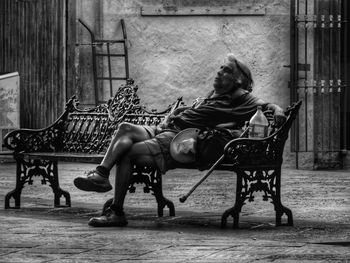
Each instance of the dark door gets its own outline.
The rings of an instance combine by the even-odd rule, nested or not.
[[[66,29],[69,22],[66,12],[67,6],[72,4],[68,1],[56,0],[0,0],[0,7],[1,16],[0,27],[0,72],[11,72],[18,71],[20,76],[20,121],[21,127],[34,128],[42,128],[52,123],[63,111],[66,98],[66,88],[67,78],[72,74],[66,74],[67,68],[67,36],[69,35]]]
[[[348,45],[348,27],[347,22],[348,12],[347,1],[333,0],[291,0],[291,77],[290,88],[292,101],[303,100],[303,107],[292,133],[292,148],[297,154],[297,162],[299,153],[313,153],[314,168],[342,168],[342,158],[349,148],[349,109],[348,104],[349,100],[348,81],[349,66]]]

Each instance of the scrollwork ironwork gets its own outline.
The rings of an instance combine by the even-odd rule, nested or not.
[[[128,188],[130,193],[135,193],[136,189],[136,185],[140,184],[144,185],[143,189],[144,193],[152,193],[155,197],[157,202],[158,208],[158,216],[162,218],[164,208],[167,206],[169,210],[169,216],[175,216],[175,208],[173,202],[164,197],[162,189],[162,178],[160,172],[156,169],[152,167],[144,166],[134,166],[133,170],[132,181]],[[103,216],[106,210],[106,209],[110,207],[113,201],[113,197],[112,199],[107,200],[104,205],[102,211]]]
[[[250,202],[254,201],[254,192],[263,192],[263,200],[268,202],[268,199],[273,199],[276,194],[276,175],[275,170],[265,169],[267,170],[253,170],[239,171],[239,177],[242,181],[241,183],[242,187],[239,198],[242,199],[243,204],[246,199]]]
[[[69,193],[61,189],[59,185],[57,171],[57,162],[41,160],[33,160],[17,159],[17,173],[16,188],[8,193],[5,197],[5,208],[11,208],[10,203],[11,198],[14,198],[15,202],[15,208],[20,208],[20,196],[25,184],[33,185],[33,177],[41,177],[41,184],[48,184],[52,189],[54,193],[54,201],[55,207],[60,207],[60,198],[63,196],[66,200],[66,206],[71,206],[70,195]]]
[[[79,102],[75,95],[68,101],[65,107],[65,112],[49,127],[42,129],[21,129],[11,132],[4,137],[4,144],[7,148],[16,152],[50,152],[63,151],[72,152],[99,153],[105,150],[113,133],[121,119],[126,113],[136,113],[143,111],[142,107],[139,103],[139,99],[137,93],[138,88],[134,83],[130,78],[125,85],[120,86],[113,99],[109,100],[106,104],[102,104],[92,109],[78,109]]]
[[[152,167],[145,166],[141,167],[135,166],[133,170],[133,178],[132,182],[129,187],[129,192],[135,192],[135,184],[142,184],[144,185],[143,189],[144,193],[148,193],[152,192],[156,199],[158,206],[158,215],[159,217],[163,216],[163,210],[166,205],[169,209],[169,216],[175,216],[175,210],[173,202],[164,197],[162,189],[162,178],[160,172]]]

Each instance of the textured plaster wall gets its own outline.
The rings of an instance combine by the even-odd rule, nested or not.
[[[107,39],[117,39],[121,37],[119,21],[122,17],[125,20],[129,42],[130,75],[141,88],[140,93],[143,102],[151,107],[160,108],[183,94],[185,101],[190,101],[210,89],[216,73],[227,53],[231,52],[251,67],[255,82],[254,93],[269,101],[278,103],[282,106],[286,106],[289,102],[289,91],[286,84],[289,79],[289,70],[282,66],[289,64],[289,1],[250,1],[257,4],[262,5],[267,9],[265,16],[236,16],[216,17],[212,16],[186,17],[146,17],[140,15],[140,7],[150,5],[161,5],[161,1],[131,0],[107,0],[101,1],[85,0],[80,2],[80,8],[78,16],[82,17],[93,29],[97,24],[101,25],[100,37]],[[209,6],[219,5],[218,1],[186,1],[193,6]],[[221,1],[222,5],[240,6],[241,1]],[[119,63],[115,62],[113,67],[120,68]],[[103,10],[101,14],[93,14],[98,10]],[[100,8],[95,7],[100,4]]]
[[[107,39],[117,39],[121,37],[121,30],[119,22],[121,18],[125,20],[129,42],[129,53],[130,75],[140,87],[139,92],[142,102],[150,108],[162,109],[181,95],[187,104],[200,95],[204,95],[211,89],[214,78],[227,53],[233,53],[250,67],[255,83],[253,93],[267,101],[279,104],[284,108],[289,104],[289,91],[288,87],[289,69],[282,66],[289,64],[289,25],[289,1],[266,0],[256,1],[173,1],[179,6],[228,6],[239,7],[243,3],[266,8],[266,16],[229,16],[147,17],[139,15],[141,6],[162,6],[162,1],[152,0],[79,0],[78,17],[82,18],[92,27],[99,25],[100,37]],[[113,62],[113,69],[123,70],[121,63]],[[109,96],[105,86],[105,96]],[[289,143],[286,144],[289,153]],[[288,155],[287,160],[292,156]]]

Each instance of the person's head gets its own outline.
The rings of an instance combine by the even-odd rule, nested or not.
[[[248,67],[241,62],[236,59],[232,54],[229,54],[226,63],[220,67],[220,69],[218,72],[213,84],[214,88],[217,93],[224,93],[235,90],[238,88],[242,88],[251,92],[253,83],[252,76],[250,71]]]

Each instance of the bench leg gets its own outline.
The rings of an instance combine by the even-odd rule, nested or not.
[[[151,178],[152,178],[151,184],[158,206],[158,216],[161,217],[163,216],[163,210],[166,205],[169,209],[169,216],[175,216],[175,208],[173,202],[164,197],[162,189],[162,177],[160,171],[154,171],[156,172],[152,172]]]
[[[226,210],[223,214],[221,218],[221,228],[225,228],[227,223],[227,218],[230,216],[234,217],[233,218],[233,228],[239,228],[239,215],[241,208],[238,208],[243,206],[240,204],[234,204],[236,205],[231,208]]]
[[[276,226],[281,226],[282,224],[281,219],[284,213],[288,218],[288,223],[285,225],[292,226],[293,224],[293,220],[292,211],[286,207],[282,205],[280,196],[281,176],[281,168],[272,168],[274,169],[259,170],[241,171],[237,171],[236,200],[234,206],[223,213],[221,221],[221,227],[224,228],[227,222],[227,217],[231,215],[234,221],[233,226],[234,228],[238,228],[239,219],[239,215],[246,199],[250,202],[254,201],[254,192],[263,192],[263,200],[265,201],[272,200],[273,205],[276,212]]]
[[[281,204],[280,203],[277,207],[275,204],[276,218],[276,226],[281,226],[285,225],[289,226],[293,226],[293,218],[292,211],[288,208],[284,206]],[[283,214],[286,214],[288,218],[287,223],[288,224],[282,224],[282,218]]]
[[[271,196],[274,207],[276,214],[276,226],[283,226],[281,225],[293,226],[293,218],[292,211],[288,208],[282,205],[280,192],[281,184],[281,170],[279,169],[275,171],[275,190],[274,192],[271,188]],[[286,214],[287,218],[287,224],[282,224],[282,218],[283,214]]]
[[[50,185],[54,193],[54,206],[57,207],[71,207],[71,200],[69,192],[65,191],[64,190],[60,188],[59,183],[58,173],[57,162],[55,161],[56,162],[51,162],[52,166],[52,171],[51,168],[49,173],[48,171],[48,179],[50,183]],[[60,198],[63,196],[65,199],[65,205],[61,205],[60,202]],[[52,175],[50,175],[50,172],[52,172]]]
[[[15,189],[6,194],[5,201],[5,209],[12,208],[20,208],[20,201],[21,193],[23,188],[26,183],[33,185],[33,176],[42,176],[41,184],[46,184],[48,181],[54,193],[54,203],[55,207],[60,207],[60,200],[61,196],[64,196],[66,200],[66,206],[70,207],[71,205],[70,194],[59,187],[58,175],[57,166],[57,162],[47,161],[31,160],[27,161],[23,159],[16,159],[17,164],[16,173],[16,185]],[[13,207],[10,206],[10,198],[14,198],[15,202],[15,206]]]
[[[143,189],[146,194],[152,191],[156,199],[157,203],[158,216],[161,217],[163,216],[163,210],[166,205],[169,209],[169,216],[175,216],[175,208],[173,202],[164,197],[162,189],[162,179],[161,172],[153,169],[154,168],[136,167],[133,172],[133,180],[129,187],[129,192],[131,193],[135,192],[135,184],[139,184],[141,183],[145,185]]]
[[[6,194],[5,199],[5,209],[19,209],[20,207],[20,201],[21,189],[14,189]],[[14,198],[15,202],[15,206],[13,207],[10,206],[10,202],[11,198]]]
[[[20,208],[21,198],[21,193],[25,183],[28,182],[28,184],[32,184],[32,175],[27,173],[27,162],[26,162],[22,159],[16,159],[16,185],[15,189],[7,193],[5,197],[5,209],[18,209]],[[14,198],[15,202],[15,206],[12,207],[10,204],[11,198]]]
[[[163,196],[163,199],[157,194],[156,198],[158,206],[158,216],[161,217],[163,216],[163,210],[165,206],[168,206],[169,210],[169,215],[171,216],[175,216],[175,210],[174,205],[171,201],[167,199]],[[110,207],[113,201],[113,198],[110,198],[105,202],[103,206],[101,215],[105,215],[106,210]]]
[[[227,223],[227,218],[230,216],[234,217],[233,218],[233,228],[239,228],[239,212],[240,214],[242,208],[245,203],[246,196],[247,195],[242,192],[242,176],[239,174],[237,174],[236,194],[236,196],[235,205],[231,208],[226,210],[223,214],[221,218],[221,228],[225,228]]]
[[[159,217],[163,217],[163,211],[166,206],[169,208],[169,216],[175,216],[175,208],[173,202],[168,199],[164,197],[162,189],[162,177],[160,172],[151,168],[147,169],[135,167],[133,174],[133,179],[131,183],[128,188],[130,193],[134,193],[136,190],[136,184],[143,184],[145,185],[143,189],[146,194],[152,191],[156,199],[157,203],[157,213]],[[103,206],[102,211],[102,215],[104,215],[107,208],[109,208],[113,201],[113,198],[107,200]]]
[[[15,188],[15,189],[7,193],[5,197],[5,209],[19,209],[20,207],[20,202],[21,190],[23,189],[19,189]],[[15,204],[15,206],[13,207],[10,206],[10,202],[11,198],[14,198]]]

